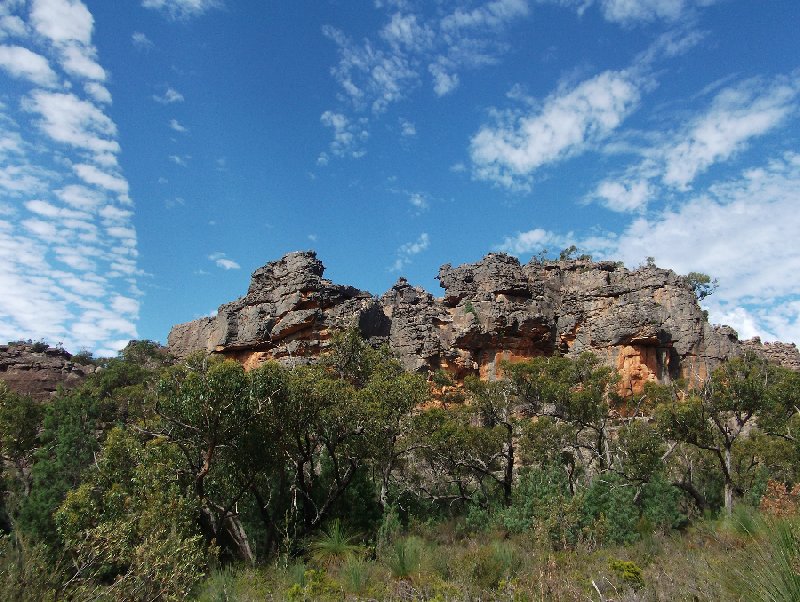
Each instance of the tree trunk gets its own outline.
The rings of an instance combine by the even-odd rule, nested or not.
[[[510,508],[512,501],[513,473],[515,458],[514,452],[513,433],[512,427],[508,426],[508,437],[505,444],[506,450],[505,449],[506,464],[504,474],[503,483],[504,505]]]
[[[733,484],[731,475],[732,455],[730,446],[726,446],[724,459],[725,463],[725,476],[724,499],[726,513],[729,518],[732,515],[733,501]]]

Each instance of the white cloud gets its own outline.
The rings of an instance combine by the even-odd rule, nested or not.
[[[91,82],[87,82],[84,86],[85,91],[90,95],[98,102],[106,104],[110,104],[112,102],[112,98],[111,94],[107,88],[98,82],[93,81]]]
[[[711,4],[716,0],[602,0],[602,8],[604,16],[608,21],[624,24],[631,24],[639,22],[650,22],[658,20],[676,21],[688,11],[697,6],[706,6]]]
[[[0,189],[5,197],[21,201],[0,209],[0,290],[12,292],[0,297],[0,339],[43,338],[52,343],[63,342],[68,349],[111,350],[125,337],[136,336],[137,297],[136,236],[128,196],[128,182],[119,171],[117,127],[99,105],[78,96],[82,91],[99,104],[111,103],[111,94],[101,83],[107,76],[91,40],[94,20],[84,3],[78,0],[15,0],[12,9],[31,22],[7,18],[8,2],[0,4],[0,38],[12,36],[43,54],[21,46],[0,46],[0,75],[26,78],[40,87],[23,97],[13,97],[13,87],[0,104]],[[28,121],[22,128],[6,111],[6,102],[18,103]],[[57,76],[50,64],[61,66],[66,77]]]
[[[0,67],[6,71],[14,77],[26,79],[37,85],[45,87],[56,87],[58,83],[56,74],[51,68],[46,58],[25,48],[17,46],[0,46]]]
[[[67,204],[78,209],[86,211],[90,211],[101,205],[104,201],[105,197],[100,191],[90,189],[84,186],[71,184],[61,189],[56,191],[57,197]]]
[[[179,123],[176,119],[172,118],[169,123],[169,127],[173,130],[180,133],[186,133],[189,131],[188,128]]]
[[[774,131],[798,110],[800,91],[800,75],[796,73],[789,76],[778,76],[770,80],[755,77],[718,90],[708,108],[669,133],[655,132],[649,136],[657,143],[644,149],[636,149],[644,158],[638,163],[630,166],[620,175],[610,177],[599,184],[587,200],[599,200],[613,211],[637,211],[645,208],[649,200],[661,192],[660,187],[687,192],[698,176],[716,164],[733,159],[741,151],[748,147],[752,139]]]
[[[525,232],[519,232],[513,236],[506,237],[503,242],[495,247],[496,250],[514,254],[526,254],[533,253],[551,248],[555,246],[560,249],[569,246],[569,238],[561,236],[552,232],[540,228],[536,228]]]
[[[212,9],[221,7],[224,3],[220,0],[142,0],[142,6],[146,8],[160,10],[173,19],[186,19],[200,16]]]
[[[800,77],[789,78],[780,77],[771,82],[755,79],[746,81],[739,85],[722,90],[714,99],[708,112],[692,122],[687,132],[681,134],[675,144],[665,152],[665,172],[662,178],[665,184],[684,190],[696,177],[714,163],[726,159],[746,146],[748,140],[772,130],[782,123],[789,113],[797,109],[797,97],[800,90]]]
[[[74,44],[63,46],[61,64],[65,71],[75,76],[103,82],[106,78],[106,72],[96,61],[96,50],[92,47]]]
[[[176,155],[171,155],[167,158],[177,165],[183,167],[187,167],[189,161],[191,157],[187,155],[180,156]]]
[[[597,198],[608,208],[616,212],[631,212],[645,208],[648,202],[655,192],[654,187],[645,179],[637,179],[635,180],[624,180],[618,181],[606,180],[600,183],[590,198]]]
[[[601,140],[620,125],[625,118],[638,104],[643,83],[625,71],[606,71],[570,89],[560,89],[545,100],[540,108],[530,113],[514,112],[496,115],[495,124],[483,126],[472,138],[470,151],[476,177],[511,188],[528,186],[529,176],[541,167],[580,153],[589,145]]]
[[[333,140],[330,145],[330,150],[332,154],[339,157],[348,156],[356,158],[363,156],[364,152],[362,146],[369,136],[364,121],[360,119],[355,122],[351,122],[348,117],[343,114],[328,110],[323,113],[320,118],[322,124],[333,129]],[[322,160],[317,163],[321,165],[327,164],[327,158]]]
[[[6,37],[12,37],[23,38],[27,36],[27,27],[24,21],[19,17],[15,15],[3,15],[0,10],[0,39],[4,39]]]
[[[74,172],[87,184],[95,185],[110,191],[126,196],[128,192],[128,183],[126,179],[119,175],[106,172],[99,169],[96,166],[88,164],[77,164],[73,166]]]
[[[719,0],[558,0],[536,0],[540,3],[555,4],[575,9],[581,16],[591,5],[599,3],[603,16],[607,21],[629,26],[641,23],[646,23],[661,20],[672,22],[679,20],[696,8],[708,6]]]
[[[55,93],[35,90],[24,104],[28,110],[39,114],[42,118],[38,125],[52,140],[70,145],[76,148],[93,151],[97,153],[106,152],[117,153],[120,148],[118,142],[113,139],[117,133],[117,128],[113,121],[92,103],[82,100],[70,93]]]
[[[240,269],[241,266],[236,262],[226,257],[226,254],[222,252],[216,252],[208,256],[208,259],[214,263],[218,267],[225,270]]]
[[[460,80],[458,74],[450,71],[446,68],[442,61],[429,65],[429,71],[433,79],[433,88],[436,95],[442,97],[452,92],[459,86]]]
[[[410,14],[403,14],[398,12],[392,15],[390,22],[386,24],[381,32],[381,36],[392,45],[398,47],[402,47],[418,52],[430,46],[433,42],[435,34],[429,26],[419,23],[416,15]]]
[[[184,96],[178,91],[171,87],[167,87],[167,88],[163,96],[153,95],[153,100],[162,104],[169,104],[184,101]]]
[[[417,132],[415,124],[405,119],[400,119],[401,136],[406,137],[412,137],[416,136]]]
[[[94,21],[93,17],[85,5],[79,0],[33,0],[30,15],[32,23],[37,32],[56,43],[71,42],[77,42],[87,45],[91,44],[91,39]]]
[[[490,28],[495,29],[501,27],[514,20],[528,15],[529,11],[527,0],[494,0],[471,10],[459,7],[452,13],[444,17],[441,22],[441,28],[444,32],[452,34],[464,29],[481,29]]]
[[[411,263],[412,257],[427,250],[430,244],[430,236],[426,233],[422,233],[416,240],[404,244],[399,247],[397,251],[397,257],[389,271],[400,271],[402,268]]]
[[[409,203],[419,211],[426,211],[429,207],[429,203],[427,197],[422,193],[418,192],[414,192],[409,194],[408,199]]]
[[[137,49],[142,50],[148,50],[154,47],[154,43],[143,33],[138,31],[133,33],[131,39],[132,43]]]

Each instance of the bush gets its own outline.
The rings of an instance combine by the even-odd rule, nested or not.
[[[639,511],[634,502],[636,493],[635,487],[614,474],[606,473],[594,478],[585,496],[583,505],[584,525],[586,532],[592,536],[597,544],[627,544],[632,542],[638,537],[637,526],[639,515]]]
[[[615,559],[609,562],[609,567],[625,584],[630,586],[635,590],[642,588],[644,584],[642,569],[633,562]]]

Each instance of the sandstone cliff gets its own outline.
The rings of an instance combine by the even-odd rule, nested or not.
[[[39,400],[45,400],[54,394],[59,386],[69,389],[81,383],[86,376],[95,371],[95,366],[74,362],[71,354],[60,348],[47,346],[41,343],[32,343],[18,342],[0,346],[0,380],[5,381],[11,390],[23,395],[28,395]]]
[[[591,350],[622,373],[622,391],[639,392],[647,380],[667,381],[679,377],[700,381],[722,360],[740,353],[747,346],[789,365],[800,366],[800,354],[794,345],[763,345],[757,340],[741,343],[732,328],[708,325],[687,280],[673,272],[652,266],[629,270],[616,263],[579,260],[521,264],[516,258],[503,254],[490,254],[477,263],[440,268],[438,279],[445,292],[440,299],[402,279],[381,297],[322,278],[324,267],[313,252],[292,253],[255,271],[246,296],[220,307],[217,316],[174,326],[168,337],[169,352],[181,358],[196,350],[225,354],[252,368],[271,358],[290,363],[310,361],[324,351],[333,330],[356,324],[364,336],[375,343],[387,342],[406,368],[415,371],[447,370],[458,379],[473,373],[489,379],[499,376],[500,360],[517,360],[557,352],[569,355]]]

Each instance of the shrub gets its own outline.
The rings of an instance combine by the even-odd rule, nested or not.
[[[609,562],[610,568],[624,583],[637,590],[644,586],[644,580],[641,568],[631,561],[614,559]]]
[[[356,536],[346,532],[339,519],[334,519],[310,545],[310,551],[311,557],[318,565],[326,567],[344,561],[361,553],[364,548],[354,543]]]
[[[635,487],[613,474],[607,473],[594,478],[585,496],[583,505],[584,523],[587,532],[593,535],[597,543],[625,544],[633,542],[638,536],[636,528],[639,517],[639,511],[634,502],[636,493]]]

